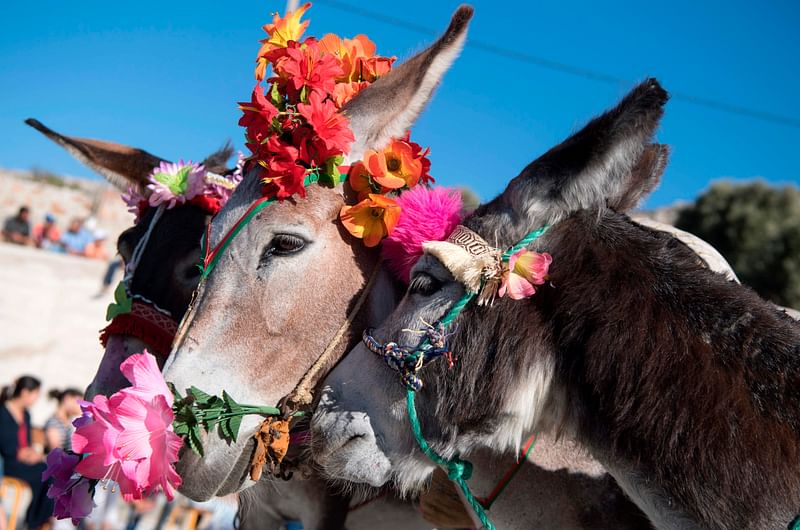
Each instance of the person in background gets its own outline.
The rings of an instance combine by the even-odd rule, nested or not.
[[[31,227],[30,222],[30,213],[28,207],[22,206],[16,215],[6,218],[2,232],[3,239],[7,242],[23,245],[30,244]]]
[[[48,396],[58,401],[58,405],[54,415],[49,418],[45,424],[44,428],[45,432],[46,450],[49,452],[56,448],[61,448],[66,451],[71,450],[71,436],[74,429],[71,421],[82,414],[79,401],[83,399],[83,393],[79,390],[75,388],[68,388],[62,391],[55,389],[50,391]]]
[[[3,501],[3,497],[0,495],[0,530],[7,530],[8,520],[7,516],[5,512]],[[2,455],[0,455],[0,481],[1,483],[4,475],[4,467]]]
[[[95,259],[108,260],[109,257],[106,248],[106,241],[108,237],[107,232],[101,229],[96,229],[93,235],[93,241],[87,245],[84,252],[87,257]]]
[[[60,250],[59,242],[61,238],[61,234],[56,224],[56,218],[48,212],[43,223],[35,225],[32,232],[33,242],[36,247],[48,250]]]
[[[29,408],[39,399],[41,383],[37,378],[30,376],[22,376],[10,387],[4,388],[0,397],[0,452],[4,463],[4,471],[7,476],[14,477],[24,481],[31,487],[32,499],[25,518],[27,529],[32,530],[40,528],[50,520],[54,502],[45,495],[50,482],[43,482],[41,476],[46,467],[44,456],[31,446],[31,428]]]
[[[82,220],[78,218],[73,218],[70,222],[67,230],[61,237],[60,243],[66,253],[74,255],[84,255],[87,245],[92,241],[92,236],[88,231],[84,229]]]

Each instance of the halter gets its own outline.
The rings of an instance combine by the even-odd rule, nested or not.
[[[161,308],[154,302],[141,295],[131,293],[133,277],[155,227],[166,209],[165,205],[161,204],[156,209],[143,236],[136,245],[129,261],[125,267],[125,273],[121,283],[124,289],[125,294],[130,301],[130,310],[116,315],[112,318],[110,323],[100,331],[100,343],[105,349],[111,336],[116,334],[132,336],[148,344],[154,352],[165,358],[169,353],[171,345],[177,331],[178,323],[168,310]]]
[[[515,475],[515,470],[486,506],[472,493],[466,481],[472,476],[472,464],[456,455],[448,460],[432,449],[424,437],[416,410],[415,401],[416,392],[423,387],[418,373],[425,365],[443,355],[450,356],[446,330],[476,296],[481,296],[487,280],[485,276],[480,280],[480,287],[476,290],[469,289],[450,309],[440,321],[424,330],[425,336],[418,345],[410,347],[401,347],[394,342],[380,343],[368,331],[364,332],[363,341],[369,350],[382,357],[387,364],[401,375],[401,379],[406,388],[406,407],[413,435],[421,451],[436,464],[446,469],[449,478],[459,486],[466,500],[486,530],[496,530],[485,511]],[[506,264],[513,254],[524,248],[544,234],[549,226],[545,225],[527,234],[524,238],[501,254],[499,259]],[[458,231],[457,238],[468,240],[463,246],[469,245],[474,247],[477,243],[482,247],[488,246],[477,235],[466,229]],[[527,451],[531,451],[532,443],[528,443]],[[474,235],[464,236],[469,233]]]
[[[313,398],[312,390],[325,369],[329,367],[334,354],[362,309],[381,269],[381,262],[378,260],[352,308],[324,350],[290,393],[280,400],[279,407],[275,408],[273,413],[269,413],[257,431],[256,442],[257,446],[252,459],[250,474],[251,478],[261,476],[263,466],[267,464],[274,470],[276,465],[280,465],[285,455],[285,447],[279,452],[274,451],[275,439],[282,440],[284,436],[291,442],[288,431],[292,418],[306,415],[303,409],[311,405]],[[201,285],[205,282],[224,252],[239,233],[262,209],[276,201],[276,197],[262,196],[255,200],[212,249],[210,242],[212,223],[208,225],[202,245],[203,251],[203,263],[199,266],[201,270]],[[280,434],[276,437],[263,437],[259,434],[278,430]],[[312,177],[306,177],[305,183],[306,187],[316,181]],[[279,476],[285,476],[282,471]]]

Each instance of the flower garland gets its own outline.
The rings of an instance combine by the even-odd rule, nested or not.
[[[144,193],[131,186],[121,197],[128,207],[128,211],[134,214],[136,224],[140,221],[145,211],[150,207],[157,207],[163,203],[168,210],[187,203],[199,207],[213,215],[217,213],[230,197],[233,191],[242,179],[244,160],[241,152],[235,170],[226,176],[218,175],[207,171],[202,164],[196,164],[191,161],[186,163],[181,159],[177,164],[163,161],[148,175]]]
[[[340,111],[347,102],[381,76],[389,72],[396,58],[375,56],[375,45],[364,34],[348,40],[329,33],[319,40],[310,37],[300,40],[309,22],[299,20],[311,4],[307,4],[282,18],[276,14],[272,23],[263,26],[269,38],[263,40],[256,61],[256,83],[249,102],[238,103],[243,114],[238,123],[246,129],[245,138],[249,151],[248,166],[258,171],[264,195],[282,200],[296,195],[306,197],[306,186],[314,182],[333,187],[346,180],[360,202],[342,207],[340,217],[347,230],[369,247],[375,246],[395,228],[400,215],[400,207],[392,197],[421,183],[427,185],[433,182],[430,172],[429,149],[423,149],[407,137],[392,140],[383,150],[368,150],[360,161],[347,168],[342,165],[354,138],[347,119]]]

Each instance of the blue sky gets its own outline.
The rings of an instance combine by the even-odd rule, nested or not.
[[[666,3],[633,1],[610,4],[590,1],[504,2],[478,0],[469,37],[478,41],[632,81],[607,83],[497,56],[468,45],[414,129],[413,138],[432,149],[432,173],[442,185],[468,184],[485,200],[495,195],[524,165],[619,99],[636,80],[656,75],[668,90],[795,119],[794,126],[723,112],[675,98],[669,103],[658,139],[673,146],[673,155],[661,186],[646,203],[651,207],[694,198],[715,178],[763,178],[776,183],[800,183],[795,154],[800,143],[800,58],[800,4],[787,0],[768,3],[679,0]],[[0,12],[0,166],[16,168],[40,167],[73,175],[89,176],[90,172],[21,122],[33,116],[62,133],[117,141],[141,147],[167,159],[201,158],[228,139],[242,147],[236,102],[247,98],[253,84],[252,70],[262,26],[285,2],[253,1],[160,1],[114,2],[91,0],[72,2],[48,0],[37,2],[2,2]],[[337,33],[345,37],[365,32],[377,43],[379,53],[405,58],[431,41],[432,36],[366,17],[321,0],[309,11],[309,34]],[[430,28],[444,30],[457,1],[354,1],[354,5]]]

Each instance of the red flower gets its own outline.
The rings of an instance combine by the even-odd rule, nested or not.
[[[291,100],[299,101],[301,92],[304,87],[311,92],[317,92],[323,95],[333,92],[336,83],[335,79],[343,73],[338,60],[333,56],[322,51],[314,38],[309,38],[301,45],[295,42],[289,42],[288,47],[275,50],[267,54],[268,59],[272,59],[277,77],[271,78],[270,82],[276,82],[286,87],[286,91]]]
[[[261,180],[268,191],[274,193],[277,198],[282,199],[290,197],[296,193],[305,198],[306,194],[304,180],[307,170],[297,163],[299,155],[297,148],[284,142],[275,136],[271,136],[261,148],[258,154],[258,163],[263,168]]]
[[[345,153],[349,151],[350,144],[355,140],[347,120],[343,115],[339,114],[335,104],[318,93],[314,91],[309,97],[309,104],[301,103],[297,105],[298,112],[307,120],[328,150],[338,153]]]
[[[278,109],[264,96],[262,88],[257,84],[253,90],[250,102],[239,102],[239,107],[244,112],[238,123],[247,129],[247,134],[251,141],[256,142],[260,142],[271,134],[273,121],[278,115]]]

